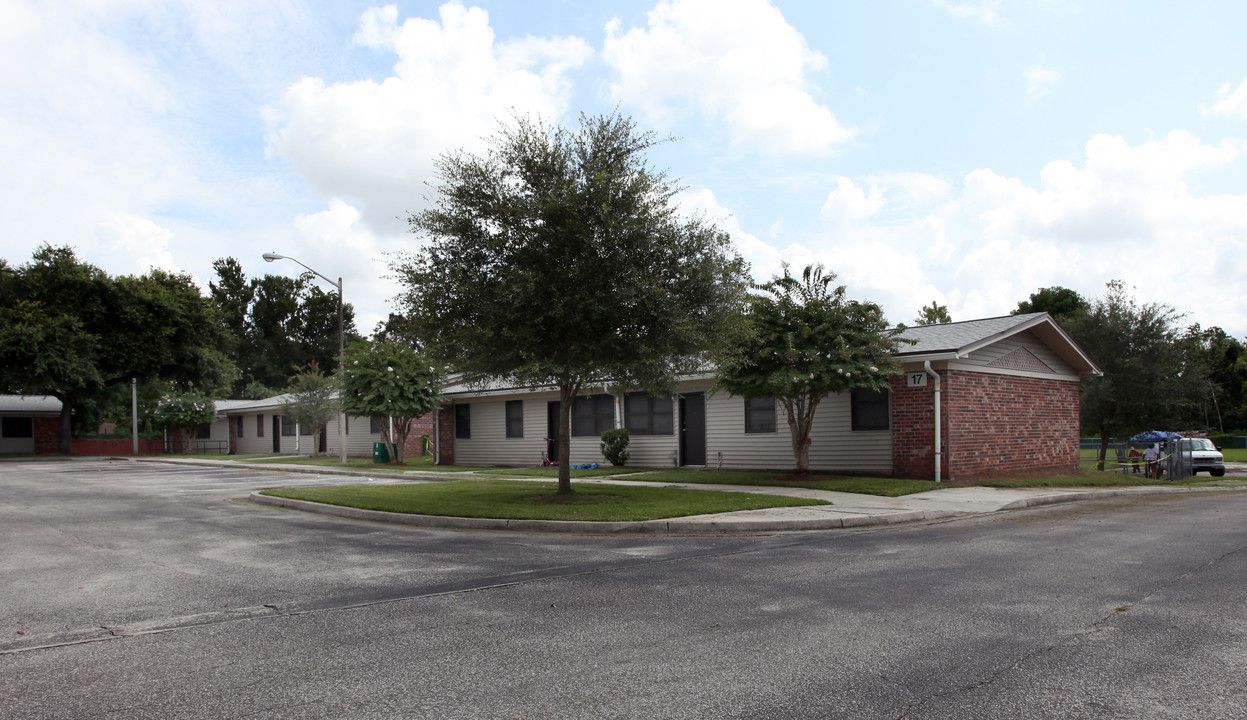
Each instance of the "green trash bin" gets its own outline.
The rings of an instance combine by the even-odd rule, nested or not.
[[[373,459],[374,464],[384,464],[389,462],[390,460],[389,452],[387,444],[382,442],[374,442]]]

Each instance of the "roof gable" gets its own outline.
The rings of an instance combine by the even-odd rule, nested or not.
[[[902,345],[896,354],[898,358],[909,362],[929,360],[962,358],[977,350],[1028,330],[1048,346],[1081,375],[1102,375],[1098,367],[1048,313],[1041,312],[951,323],[907,327],[901,335],[904,339],[916,341],[911,345]],[[1047,366],[1035,358],[1042,365]]]

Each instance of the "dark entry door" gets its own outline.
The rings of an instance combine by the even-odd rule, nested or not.
[[[704,466],[706,461],[705,418],[705,402],[703,393],[680,395],[679,407],[680,421],[680,465]]]
[[[277,453],[281,452],[281,416],[273,416],[272,421],[273,452]]]
[[[322,427],[319,433],[318,453],[323,453],[327,452],[327,427]]]
[[[547,408],[547,438],[553,441],[548,443],[549,447],[549,459],[553,462],[558,461],[559,444],[558,440],[559,428],[560,401],[549,401]]]

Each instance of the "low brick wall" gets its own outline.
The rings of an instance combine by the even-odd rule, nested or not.
[[[72,439],[71,444],[71,453],[77,455],[133,455],[133,441],[129,439]],[[164,441],[159,439],[139,439],[139,454],[160,454],[164,452]]]

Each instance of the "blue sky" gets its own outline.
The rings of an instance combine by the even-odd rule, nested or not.
[[[846,284],[851,297],[879,301],[893,322],[911,322],[922,306],[938,300],[959,320],[1005,314],[1037,288],[1060,284],[1097,297],[1112,278],[1126,281],[1142,300],[1168,302],[1195,322],[1247,336],[1247,54],[1241,42],[1247,6],[1237,2],[1078,2],[1071,0],[885,0],[870,3],[733,0],[358,3],[350,2],[0,1],[0,204],[8,228],[0,237],[0,257],[21,264],[41,242],[75,245],[83,257],[114,273],[138,273],[154,266],[191,272],[206,287],[214,258],[236,256],[249,274],[298,272],[297,264],[262,262],[264,250],[287,254],[343,282],[365,332],[386,315],[397,288],[385,275],[386,253],[419,247],[401,219],[426,205],[435,157],[453,148],[475,149],[514,110],[573,125],[579,113],[622,111],[647,128],[679,139],[654,150],[651,161],[682,180],[681,206],[719,222],[763,281],[781,266],[822,262]]]

